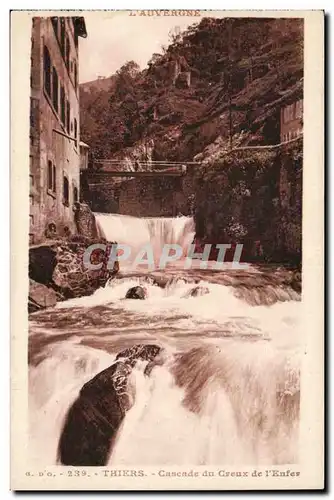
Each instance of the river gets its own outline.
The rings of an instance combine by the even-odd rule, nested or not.
[[[135,344],[156,344],[165,348],[165,357],[161,364],[153,368],[150,377],[144,375],[144,363],[138,364],[133,374],[136,391],[135,403],[126,415],[109,459],[110,466],[145,465],[242,465],[298,463],[300,337],[301,313],[300,295],[286,284],[287,269],[280,266],[250,266],[245,270],[203,270],[198,267],[185,271],[178,264],[163,270],[134,272],[124,267],[118,277],[90,296],[58,303],[56,307],[32,314],[29,323],[29,403],[31,464],[46,466],[56,463],[58,442],[66,414],[83,384],[112,363],[120,351]],[[123,216],[97,214],[97,219],[108,239],[130,244],[135,248],[150,241],[158,253],[164,243],[177,243],[185,247],[193,240],[193,224],[190,218],[143,219]],[[148,293],[147,300],[125,300],[125,295],[129,287],[144,283]],[[194,298],[187,295],[195,285],[208,288],[209,293]]]

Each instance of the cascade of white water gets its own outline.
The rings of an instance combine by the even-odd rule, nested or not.
[[[183,255],[185,255],[189,246],[192,242],[195,234],[193,218],[184,216],[174,218],[170,217],[162,218],[138,218],[129,216],[114,214],[102,214],[96,213],[95,216],[98,224],[105,236],[110,241],[116,241],[120,244],[127,244],[131,249],[130,261],[137,255],[138,251],[148,244],[150,244],[153,251],[155,263],[159,259],[164,245],[167,244],[176,244],[182,247]]]
[[[161,366],[154,366],[150,376],[145,375],[143,367],[136,367],[134,373],[136,393],[134,405],[127,414],[117,435],[109,461],[112,466],[145,464],[149,465],[268,464],[296,463],[298,459],[300,328],[302,309],[297,297],[284,293],[281,300],[270,306],[264,304],[256,306],[236,295],[232,286],[203,281],[198,283],[208,289],[207,295],[190,298],[188,293],[194,285],[178,278],[162,289],[154,283],[147,283],[147,300],[124,300],[128,288],[142,283],[140,277],[124,277],[113,281],[90,296],[59,303],[56,308],[34,315],[30,327],[31,362],[29,382],[30,390],[29,405],[30,417],[31,461],[46,466],[57,462],[57,446],[66,414],[84,383],[112,363],[116,354],[126,347],[140,343],[156,344],[168,350],[168,360]],[[188,217],[145,219],[117,215],[97,214],[97,219],[108,240],[129,244],[134,250],[150,242],[158,253],[164,243],[178,243],[185,248],[193,238],[193,220]],[[267,279],[275,291],[280,289],[275,277]],[[246,290],[247,294],[256,295],[258,289],[256,285]]]

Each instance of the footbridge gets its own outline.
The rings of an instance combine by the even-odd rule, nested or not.
[[[123,214],[149,217],[162,216],[173,216],[182,213],[186,216],[189,212],[188,199],[194,191],[193,182],[193,175],[195,168],[201,164],[193,161],[185,162],[163,161],[140,161],[131,159],[116,160],[112,159],[94,160],[92,167],[81,172],[81,187],[84,198],[88,200],[95,211],[110,212],[118,212]]]
[[[127,159],[121,160],[109,160],[104,159],[100,160],[95,160],[93,168],[87,170],[87,174],[88,178],[94,177],[95,180],[99,180],[105,182],[114,177],[133,178],[147,178],[180,177],[186,175],[188,168],[200,165],[200,163],[198,162],[151,161],[135,161]]]

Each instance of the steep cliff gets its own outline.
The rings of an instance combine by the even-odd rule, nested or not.
[[[302,95],[303,59],[303,21],[298,19],[234,18],[221,19],[204,18],[199,24],[174,37],[173,43],[161,54],[154,54],[146,69],[141,71],[134,62],[126,63],[114,76],[110,89],[106,91],[91,85],[89,93],[85,92],[85,86],[81,87],[82,123],[82,139],[92,147],[95,157],[117,157],[124,148],[133,148],[137,142],[147,139],[154,140],[155,146],[152,159],[188,160],[220,137],[224,139],[244,131],[243,143],[275,143],[279,137],[279,111],[286,92],[296,86],[296,94]]]

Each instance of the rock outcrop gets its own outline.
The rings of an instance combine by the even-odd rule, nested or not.
[[[87,204],[76,202],[73,209],[74,211],[74,218],[77,230],[79,234],[87,238],[91,238],[93,239],[98,238],[99,234],[98,226],[95,217],[93,213]]]
[[[115,437],[127,411],[133,406],[135,397],[135,389],[130,379],[131,372],[138,360],[143,361],[153,362],[162,350],[158,345],[136,345],[119,353],[111,366],[98,374],[83,386],[78,397],[71,407],[66,417],[59,443],[58,452],[58,459],[61,464],[75,466],[102,466],[106,464],[110,455]]]
[[[46,285],[50,288],[53,288],[57,293],[58,300],[73,298],[90,295],[98,288],[105,286],[108,280],[114,276],[119,270],[119,263],[115,262],[110,270],[108,260],[112,246],[117,243],[112,242],[110,243],[105,240],[93,239],[77,236],[73,236],[67,240],[51,241],[49,246],[45,245],[31,248],[29,252],[30,263],[29,266],[29,277],[34,281]],[[84,261],[84,255],[89,246],[97,243],[101,243],[106,245],[107,251],[95,250],[91,255],[91,263],[96,264],[101,264],[100,269],[89,269]]]
[[[72,298],[84,296],[92,294],[97,288],[105,286],[108,280],[118,272],[119,266],[118,262],[115,262],[112,269],[108,269],[108,260],[111,247],[114,243],[109,243],[103,240],[90,240],[84,239],[80,241],[72,241],[66,242],[62,242],[57,248],[57,264],[53,273],[53,282],[57,290],[66,298]],[[96,243],[103,243],[107,245],[106,253],[99,249],[92,252],[91,261],[94,264],[101,264],[101,269],[88,269],[84,261],[84,255],[88,247]]]
[[[29,311],[34,312],[42,308],[54,305],[54,297],[61,300],[89,295],[93,293],[97,288],[105,286],[108,280],[114,276],[119,270],[119,263],[115,262],[111,268],[108,260],[112,247],[118,243],[109,242],[102,236],[101,231],[98,227],[95,217],[89,206],[83,203],[76,203],[74,208],[77,230],[79,234],[75,235],[67,234],[61,237],[54,233],[54,239],[50,239],[47,243],[29,248],[29,278],[38,284],[46,285],[49,290],[53,289],[56,293],[51,296],[49,292],[47,301],[42,299],[42,289],[35,286],[31,287],[29,298]],[[85,253],[90,246],[95,244],[105,244],[106,251],[97,249],[91,252],[89,257],[92,264],[100,264],[100,266],[94,269],[89,268],[84,260]]]

